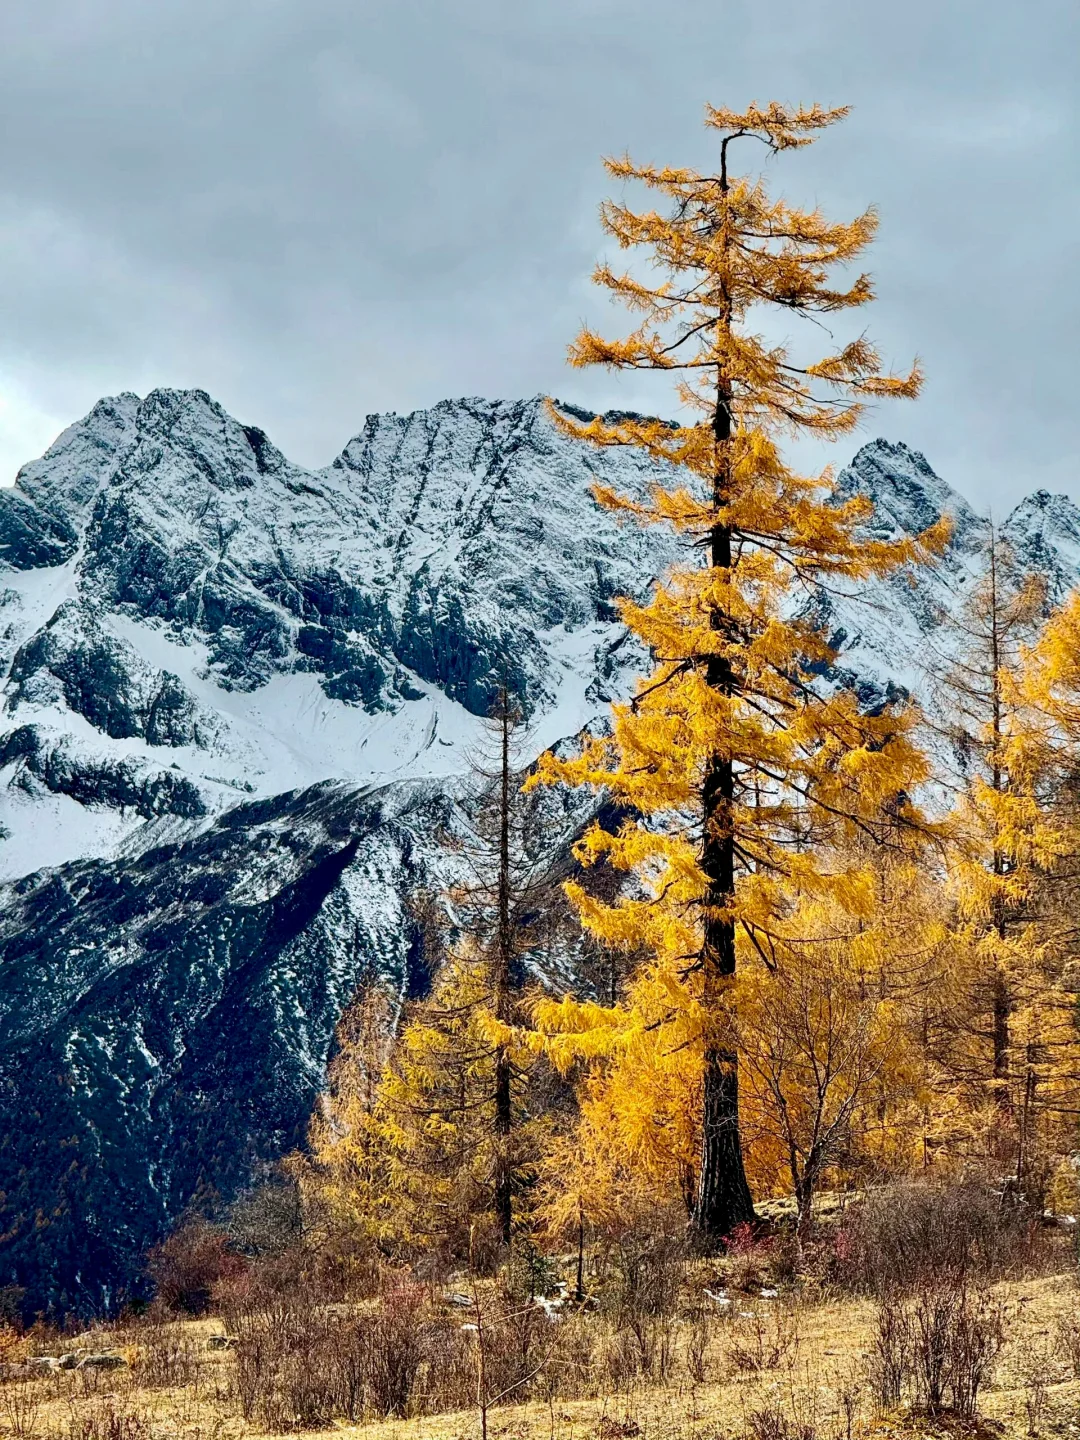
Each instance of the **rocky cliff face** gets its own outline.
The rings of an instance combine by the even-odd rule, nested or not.
[[[151,817],[213,815],[249,794],[270,794],[332,777],[362,782],[452,774],[501,680],[523,697],[539,725],[540,743],[571,733],[623,685],[636,662],[613,615],[612,598],[643,593],[675,553],[652,536],[621,528],[587,497],[591,476],[641,487],[649,477],[643,461],[590,452],[559,434],[539,401],[503,404],[466,400],[407,417],[374,416],[334,463],[318,474],[290,465],[260,431],[236,423],[202,392],[157,392],[102,402],[0,495],[0,645],[7,735],[0,817],[12,840],[0,849],[0,874],[102,853]],[[97,785],[112,787],[104,809],[91,810]]]
[[[643,594],[679,554],[670,538],[619,525],[588,498],[590,478],[640,491],[652,474],[640,456],[588,450],[557,431],[541,402],[451,401],[407,417],[376,415],[323,472],[293,467],[260,430],[238,424],[202,392],[163,391],[102,401],[0,495],[0,876],[5,877],[0,963],[0,1282],[26,1286],[30,1308],[89,1310],[129,1293],[142,1253],[199,1190],[229,1195],[301,1137],[341,1010],[365,975],[380,974],[404,997],[426,984],[425,959],[405,901],[410,890],[445,885],[450,863],[433,838],[468,804],[464,759],[496,687],[505,680],[527,701],[536,750],[578,730],[632,684],[644,661],[616,622],[613,597]],[[947,510],[956,524],[949,556],[915,588],[890,581],[841,597],[803,597],[842,649],[838,677],[874,699],[918,684],[920,655],[941,616],[976,574],[985,523],[912,451],[876,440],[844,471],[840,490],[870,495],[881,531],[918,530]],[[1020,504],[1005,526],[1019,553],[1063,590],[1080,572],[1080,516],[1067,500],[1039,493]],[[553,842],[567,841],[588,811],[580,798],[553,806]]]

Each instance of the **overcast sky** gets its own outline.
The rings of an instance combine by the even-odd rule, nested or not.
[[[459,395],[518,397],[544,392],[595,405],[619,404],[670,412],[663,380],[568,371],[564,349],[581,320],[607,318],[587,276],[603,247],[595,207],[608,188],[598,157],[627,147],[638,159],[709,165],[716,144],[700,124],[703,101],[742,107],[750,99],[854,104],[852,118],[809,150],[771,163],[772,184],[843,217],[876,202],[883,225],[870,259],[880,294],[865,323],[897,365],[919,353],[928,372],[924,399],[873,414],[866,431],[908,441],[976,504],[1000,511],[1037,486],[1080,496],[1076,390],[1080,368],[1078,93],[1080,9],[1075,0],[846,0],[246,0],[1,0],[0,30],[0,480],[104,394],[164,385],[205,387],[243,422],[258,424],[297,462],[325,465],[373,409],[405,411]]]

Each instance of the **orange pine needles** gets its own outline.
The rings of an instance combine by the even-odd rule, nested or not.
[[[702,419],[682,427],[637,417],[579,423],[552,407],[561,427],[600,446],[633,445],[675,468],[644,502],[597,487],[598,502],[647,523],[667,523],[707,550],[707,565],[689,565],[660,584],[650,604],[622,601],[621,617],[653,654],[657,667],[630,703],[614,707],[612,735],[588,740],[573,759],[543,758],[539,779],[602,787],[635,815],[617,830],[595,826],[579,845],[579,859],[632,873],[637,883],[612,903],[593,898],[582,884],[568,887],[587,927],[609,944],[648,949],[654,960],[632,987],[628,1005],[601,1018],[594,1007],[540,1006],[540,1024],[566,1032],[553,1048],[597,1055],[643,1044],[693,1055],[700,1070],[696,1223],[706,1236],[721,1235],[753,1213],[739,1145],[736,1030],[730,1009],[737,950],[777,967],[797,937],[799,902],[812,895],[857,913],[870,903],[869,867],[836,858],[856,835],[880,840],[924,828],[909,796],[928,773],[908,708],[865,714],[854,697],[817,679],[835,656],[802,604],[820,585],[866,579],[936,555],[948,536],[944,524],[916,539],[884,540],[868,533],[869,504],[833,502],[831,476],[800,477],[784,463],[776,443],[783,433],[808,432],[833,439],[852,431],[870,398],[916,395],[921,376],[884,374],[876,350],[862,337],[808,364],[748,328],[753,309],[764,304],[807,317],[862,306],[874,293],[866,274],[838,287],[829,275],[858,257],[877,228],[872,210],[843,224],[770,198],[761,179],[729,173],[729,146],[753,137],[775,152],[802,146],[847,111],[770,106],[741,113],[709,108],[705,122],[722,135],[716,174],[607,161],[612,177],[642,183],[667,201],[666,213],[605,201],[601,222],[620,246],[648,252],[651,279],[599,265],[594,279],[642,318],[630,335],[611,341],[586,328],[569,349],[571,364],[674,372],[676,396]]]

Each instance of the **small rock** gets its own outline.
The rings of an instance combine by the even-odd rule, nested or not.
[[[761,1299],[773,1299],[778,1298],[778,1291],[773,1288],[763,1288],[761,1291]]]
[[[235,1337],[220,1335],[210,1335],[207,1340],[207,1349],[213,1351],[221,1351],[230,1349],[235,1347],[237,1342]]]
[[[121,1356],[115,1354],[100,1353],[84,1355],[78,1362],[78,1368],[115,1369],[126,1367],[127,1361]]]
[[[35,1356],[29,1358],[26,1363],[30,1371],[50,1372],[60,1368],[60,1362],[55,1356]]]
[[[59,1358],[58,1368],[64,1370],[76,1369],[80,1362],[80,1353],[75,1351],[66,1353]]]
[[[443,1298],[449,1304],[458,1308],[472,1308],[474,1302],[470,1296],[457,1292],[451,1292],[445,1294]]]
[[[0,1363],[0,1381],[5,1382],[35,1378],[43,1373],[41,1369],[26,1362],[19,1362],[15,1363]]]

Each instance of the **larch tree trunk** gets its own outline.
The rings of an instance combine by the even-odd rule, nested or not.
[[[511,720],[508,694],[504,688],[500,693],[499,854],[498,861],[498,909],[494,985],[496,1018],[503,1023],[511,1023],[512,998],[513,934],[510,911],[510,787],[511,783],[510,744]],[[512,1110],[512,1063],[506,1044],[498,1044],[495,1056],[495,1127],[497,1146],[494,1204],[501,1240],[507,1246],[511,1244],[513,1224],[513,1179],[511,1154]]]
[[[716,751],[711,758],[703,787],[703,867],[707,880],[702,957],[704,1005],[714,1032],[707,1037],[704,1058],[701,1151],[694,1225],[701,1237],[712,1243],[728,1235],[736,1225],[755,1220],[753,1201],[744,1169],[739,1118],[738,1054],[717,1032],[725,1028],[726,983],[736,970],[735,924],[732,918],[715,913],[731,906],[735,891],[735,840],[732,823],[736,776],[731,755]],[[718,458],[713,500],[718,509],[727,503],[730,480],[729,442],[732,434],[730,399],[720,381],[714,423]],[[710,535],[710,565],[728,570],[732,562],[731,531],[725,524],[715,524]],[[734,678],[728,657],[714,654],[707,661],[707,684],[729,697],[734,691]],[[717,609],[712,616],[713,629],[722,630],[725,617]]]

